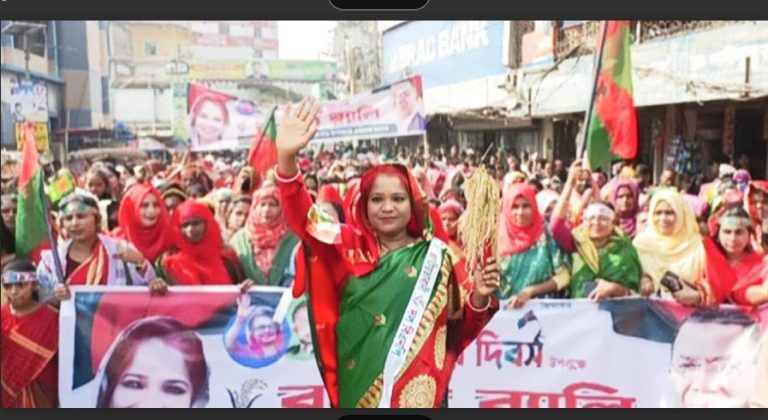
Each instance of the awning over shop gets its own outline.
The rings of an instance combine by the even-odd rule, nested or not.
[[[440,113],[429,116],[429,123],[441,121],[445,121],[452,130],[461,131],[507,130],[522,129],[533,129],[537,127],[536,121],[530,118],[524,117],[518,117],[507,115],[504,109],[497,108],[485,108],[476,110],[468,110],[451,113]]]

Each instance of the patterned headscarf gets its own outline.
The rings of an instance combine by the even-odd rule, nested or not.
[[[263,274],[267,274],[277,253],[278,248],[283,238],[288,232],[288,226],[282,211],[282,202],[279,189],[274,185],[267,185],[256,191],[253,196],[251,209],[246,223],[251,243],[254,249],[254,256],[255,262]],[[281,209],[277,217],[271,222],[263,222],[258,219],[258,213],[257,209],[259,205],[269,199],[274,200]]]

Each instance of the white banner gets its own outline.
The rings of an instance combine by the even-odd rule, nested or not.
[[[426,132],[426,116],[424,110],[421,76],[414,76],[409,78],[348,99],[323,103],[319,115],[319,127],[313,141],[315,143],[402,136],[421,135]]]
[[[42,81],[38,81],[12,76],[10,79],[10,104],[14,123],[32,122],[39,123],[48,123],[48,96],[46,83]]]
[[[125,408],[156,407],[262,408],[267,407],[321,407],[329,405],[312,352],[310,335],[306,307],[291,298],[289,290],[267,287],[253,288],[248,306],[238,302],[236,287],[173,287],[166,296],[151,296],[142,288],[106,286],[72,287],[73,299],[62,303],[60,314],[59,394],[62,407],[90,408],[95,407]],[[239,307],[247,313],[245,325],[235,331],[236,339],[228,342],[227,335],[235,324]]]
[[[515,408],[520,407],[746,407],[756,385],[756,354],[768,320],[768,306],[752,312],[728,306],[713,309],[686,308],[669,301],[626,298],[597,304],[584,300],[533,300],[520,310],[501,310],[459,359],[449,391],[449,407]],[[308,314],[302,300],[295,301],[281,288],[259,288],[249,294],[249,301],[238,301],[235,287],[173,287],[167,296],[151,296],[145,290],[126,287],[73,287],[74,298],[62,304],[60,336],[60,399],[63,407],[329,407],[329,403],[311,351]],[[238,326],[238,317],[249,327]]]

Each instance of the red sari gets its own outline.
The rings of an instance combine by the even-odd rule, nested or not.
[[[13,315],[8,305],[3,305],[0,309],[1,340],[0,345],[0,379],[2,383],[2,397],[0,401],[0,408],[56,408],[58,404],[58,369],[57,362],[58,340],[58,310],[48,305],[42,305],[34,311],[21,317]]]
[[[71,272],[66,279],[66,283],[70,285],[107,285],[109,278],[109,257],[105,248],[99,239],[97,240],[93,250],[88,258],[75,268],[67,267],[67,271]]]
[[[180,285],[228,285],[235,284],[238,280],[232,276],[227,268],[226,261],[239,266],[239,261],[233,250],[225,248],[220,228],[211,210],[205,205],[194,200],[188,200],[181,204],[175,211],[171,220],[172,239],[179,252],[164,258],[162,264],[167,273]],[[185,239],[181,232],[181,226],[184,221],[193,217],[202,220],[206,227],[205,235],[201,242],[194,244]]]
[[[730,296],[735,303],[743,305],[751,305],[746,296],[747,291],[750,287],[762,285],[768,283],[768,256],[760,253],[753,252],[742,260],[731,263],[731,267],[735,273],[738,280]]]

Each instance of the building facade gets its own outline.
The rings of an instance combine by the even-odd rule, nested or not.
[[[640,147],[639,161],[652,165],[657,176],[665,169],[673,169],[687,175],[712,175],[705,170],[712,164],[729,161],[749,169],[754,178],[767,177],[768,138],[768,23],[761,21],[632,21],[632,63],[634,100],[638,115]],[[516,108],[517,115],[539,119],[548,157],[572,160],[580,148],[580,130],[592,87],[597,21],[550,21],[523,37],[524,61],[511,74],[510,101],[520,105]]]
[[[421,75],[425,110],[429,117],[428,140],[431,147],[458,145],[463,149],[473,148],[482,152],[492,145],[520,153],[525,150],[534,151],[539,148],[539,132],[531,118],[509,115],[507,104],[509,97],[506,87],[511,67],[519,62],[519,30],[530,25],[529,21],[512,22],[506,21],[408,21],[387,29],[382,36],[382,82],[389,83],[414,75]]]

